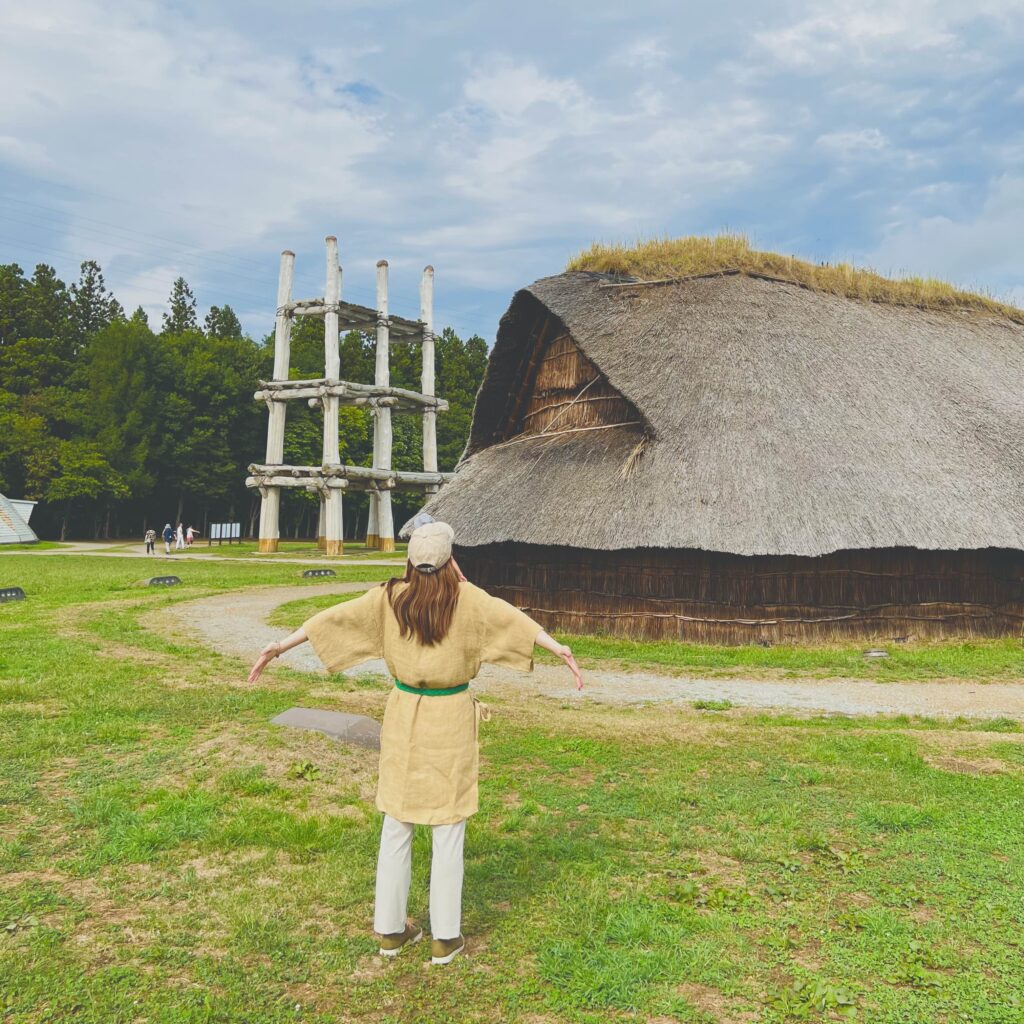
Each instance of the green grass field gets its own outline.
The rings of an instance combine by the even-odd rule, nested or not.
[[[53,541],[44,541],[33,542],[35,543],[11,544],[6,544],[0,547],[0,554],[19,552],[57,549],[70,547],[70,545]]]
[[[248,586],[299,583],[295,565],[192,562],[179,589],[153,591],[141,586],[145,563],[119,559],[11,555],[4,558],[4,583],[24,585],[30,600],[0,606],[0,1021],[21,1022],[377,1022],[773,1022],[851,1018],[869,1023],[1024,1021],[1024,732],[1007,719],[976,725],[900,719],[833,719],[674,707],[619,709],[579,702],[493,700],[494,719],[483,727],[482,808],[468,828],[465,902],[469,955],[446,969],[429,968],[423,944],[393,964],[380,961],[369,929],[378,817],[373,808],[374,755],[268,725],[271,715],[296,704],[380,715],[388,692],[378,682],[302,675],[275,665],[254,689],[242,683],[247,665],[142,626],[174,601]],[[427,833],[416,836],[412,910],[425,924]],[[343,568],[339,579],[380,579],[388,568]]]
[[[293,541],[281,540],[279,552],[259,554],[257,542],[249,540],[231,543],[214,541],[208,543],[206,538],[198,538],[191,547],[179,551],[172,548],[172,558],[188,557],[194,554],[211,554],[227,557],[246,557],[259,555],[261,559],[273,560],[280,558],[326,558],[325,553],[313,542],[306,540]],[[395,552],[385,553],[356,542],[349,541],[344,544],[344,557],[404,560],[407,545],[403,543],[397,544]],[[133,540],[115,542],[103,550],[116,552],[145,550],[143,542]],[[160,557],[164,556],[163,541],[158,539],[157,552]],[[55,547],[62,546],[49,542],[43,542],[44,546]]]

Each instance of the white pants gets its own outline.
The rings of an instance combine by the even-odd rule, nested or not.
[[[377,872],[374,929],[379,934],[395,934],[403,931],[407,922],[407,905],[411,879],[413,824],[401,822],[385,814],[383,822]],[[430,876],[430,929],[433,939],[452,939],[461,934],[461,896],[464,870],[463,856],[466,821],[453,824],[432,826],[432,856]]]

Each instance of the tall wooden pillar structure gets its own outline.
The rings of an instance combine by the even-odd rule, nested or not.
[[[326,237],[326,270],[324,298],[292,300],[295,255],[289,251],[282,252],[278,286],[273,380],[262,382],[254,397],[269,406],[268,433],[265,463],[251,463],[246,484],[261,491],[259,551],[279,550],[281,487],[301,487],[320,495],[319,542],[329,556],[343,552],[343,493],[347,490],[368,490],[370,508],[366,545],[393,552],[395,545],[391,492],[396,489],[411,489],[432,493],[451,476],[437,471],[436,414],[447,409],[447,402],[436,397],[433,322],[433,267],[425,267],[420,289],[420,320],[414,321],[389,315],[388,262],[377,263],[376,310],[341,300],[342,275],[336,236]],[[323,409],[322,463],[319,467],[284,465],[284,438],[287,401],[300,399]],[[289,380],[291,322],[296,316],[321,316],[324,321],[325,377],[309,380]],[[341,464],[339,448],[339,408],[344,405],[368,408],[373,414],[374,431],[372,467]],[[392,470],[392,413],[419,413],[423,419],[423,472]],[[374,332],[376,340],[374,384],[341,380],[339,334],[352,330]],[[420,343],[422,355],[421,392],[390,386],[390,346],[392,339],[404,343]]]

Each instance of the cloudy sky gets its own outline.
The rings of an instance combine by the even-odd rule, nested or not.
[[[125,306],[145,305],[156,324],[173,277],[184,274],[202,306],[229,302],[252,333],[262,336],[272,322],[278,253],[287,246],[298,253],[296,297],[322,295],[322,238],[339,235],[347,299],[372,303],[373,263],[384,256],[392,263],[393,311],[416,317],[418,272],[427,261],[437,266],[437,322],[490,339],[515,288],[561,269],[569,256],[592,241],[735,230],[760,246],[819,260],[856,260],[881,270],[942,276],[1024,304],[1024,4],[1019,0],[803,0],[733,3],[458,0],[288,0],[40,0],[0,4],[0,262],[49,262],[70,280],[82,258],[97,258]]]

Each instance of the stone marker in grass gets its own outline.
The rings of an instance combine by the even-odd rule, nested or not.
[[[20,587],[2,587],[0,590],[0,603],[14,601],[25,600],[26,596],[24,590]]]
[[[336,572],[332,569],[326,568],[321,568],[319,569],[309,569],[302,572],[302,576],[305,578],[324,577],[332,577],[336,576]]]
[[[367,716],[317,709],[293,707],[270,719],[272,724],[321,732],[328,737],[347,743],[372,749],[380,749],[380,723]]]
[[[179,577],[171,575],[165,576],[158,576],[148,579],[148,586],[171,586],[180,584],[181,581]]]

